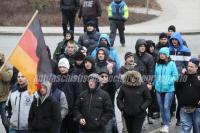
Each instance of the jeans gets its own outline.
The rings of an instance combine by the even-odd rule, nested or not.
[[[6,109],[5,111],[6,102],[0,102],[0,113],[2,121],[2,122],[7,133],[8,133],[9,129],[9,124],[8,120],[6,116]]]
[[[28,133],[28,131],[26,130],[18,130],[10,128],[9,131],[9,133]]]
[[[157,100],[160,110],[162,121],[164,125],[168,125],[169,127],[171,116],[170,111],[172,103],[174,96],[174,92],[168,92],[162,93],[158,92],[156,93],[157,99]]]
[[[194,112],[192,113],[188,113],[184,112],[184,110],[185,109],[181,108],[180,115],[181,122],[181,126],[180,133],[190,133],[193,126],[193,133],[200,133],[200,108],[196,108]]]
[[[118,133],[117,124],[116,119],[114,116],[113,118],[109,120],[107,124],[105,126],[105,133]]]

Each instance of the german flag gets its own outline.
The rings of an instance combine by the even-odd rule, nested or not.
[[[35,84],[39,81],[38,77],[42,78],[41,77],[41,76],[46,77],[52,74],[52,69],[50,61],[44,39],[40,24],[38,15],[38,11],[36,11],[26,28],[25,32],[22,35],[16,47],[12,52],[9,58],[8,59],[12,65],[18,69],[28,80],[28,88],[30,93],[36,92],[37,88]]]

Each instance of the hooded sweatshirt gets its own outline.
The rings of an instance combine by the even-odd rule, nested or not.
[[[171,37],[170,40],[170,47],[169,45],[170,52],[170,56],[173,61],[175,61],[178,71],[179,75],[180,73],[181,75],[182,69],[187,68],[187,65],[190,58],[191,54],[190,50],[185,46],[183,44],[182,38],[180,33],[178,32],[174,32]],[[179,46],[178,48],[175,48],[172,43],[172,39],[174,39],[178,40]]]
[[[108,51],[106,48],[102,47],[98,49],[96,56],[96,63],[95,67],[97,72],[98,73],[103,70],[107,69],[108,61],[109,56]],[[100,61],[98,58],[98,53],[100,50],[104,51],[104,54],[105,56],[103,61]],[[113,75],[116,75],[117,73],[117,67],[115,64],[113,67]]]
[[[38,133],[46,132],[51,133],[58,133],[60,132],[61,118],[60,108],[59,104],[53,97],[49,96],[51,87],[51,84],[47,81],[43,82],[42,84],[45,86],[47,90],[47,92],[45,96],[42,96],[39,92],[39,97],[35,99],[34,100],[31,106],[29,114],[28,123],[28,132],[31,133],[37,132]]]
[[[111,45],[110,39],[108,35],[106,34],[101,34],[98,41],[98,45],[95,49],[95,51],[94,49],[91,55],[95,58],[96,56],[96,54],[98,50],[100,47],[101,43],[101,39],[104,38],[107,40],[107,46],[104,47],[108,49],[109,57],[111,58],[116,62],[118,70],[121,66],[121,62],[117,52]]]

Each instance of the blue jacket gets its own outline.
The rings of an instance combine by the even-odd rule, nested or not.
[[[101,34],[98,41],[98,45],[93,51],[91,55],[92,57],[96,58],[96,54],[99,48],[99,44],[100,44],[102,38],[105,38],[107,40],[108,46],[107,46],[109,53],[109,57],[111,58],[116,62],[118,70],[121,66],[121,62],[117,52],[111,45],[111,43],[108,35],[106,34]]]
[[[177,79],[178,79],[178,72],[176,67],[176,63],[175,65],[174,61],[170,61],[166,64],[160,64],[156,63],[155,70],[155,76],[154,83],[156,91],[161,92],[171,92],[175,91],[175,89],[174,84]]]
[[[179,75],[182,71],[182,69],[187,68],[187,64],[190,58],[191,54],[190,50],[185,46],[183,44],[183,40],[180,33],[178,32],[174,32],[171,37],[170,40],[169,51],[170,49],[170,56],[173,61],[175,61],[178,71]],[[178,40],[179,44],[179,47],[177,48],[174,47],[172,43],[172,39],[174,39]]]

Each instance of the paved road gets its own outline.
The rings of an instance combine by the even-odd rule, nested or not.
[[[122,47],[120,46],[118,36],[116,39],[116,43],[114,47],[115,47],[120,55],[121,59],[122,60],[123,60],[125,52],[130,51],[134,52],[135,44],[136,40],[139,38],[150,39],[156,42],[158,41],[158,36],[136,36],[130,35],[132,36],[126,36],[126,47]],[[14,48],[19,38],[19,36],[2,36],[1,34],[0,39],[0,50],[4,52],[5,52],[6,55],[8,55],[10,51]],[[200,40],[200,35],[185,35],[187,36],[183,36],[183,37],[187,42],[191,50],[193,55],[195,55],[199,54],[200,48],[199,44]],[[45,36],[45,40],[47,45],[49,45],[51,51],[54,51],[55,48],[57,43],[61,40],[62,40],[62,36]],[[159,129],[160,125],[160,121],[158,120],[156,120],[153,125],[148,125],[145,121],[144,128],[144,133],[157,133]],[[172,125],[170,129],[170,132],[173,133],[177,133],[178,131],[178,127],[174,126],[175,121],[173,117],[172,121]],[[121,127],[121,122],[120,113],[118,109],[116,109],[117,118],[118,126],[121,132],[122,125]],[[4,133],[4,130],[0,121],[0,133]],[[76,41],[78,37],[76,35],[75,37]]]

